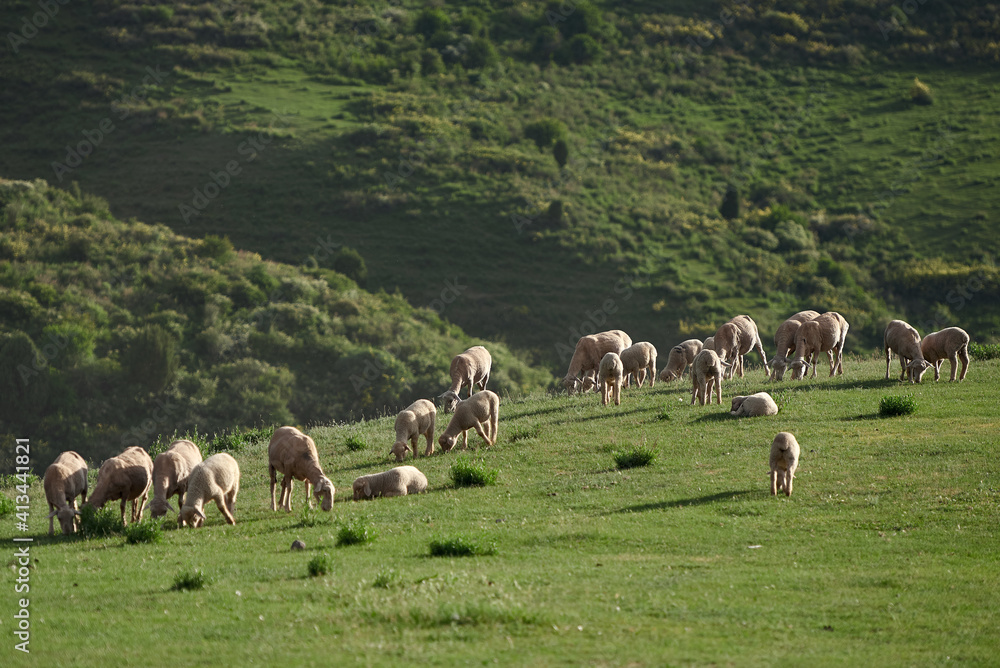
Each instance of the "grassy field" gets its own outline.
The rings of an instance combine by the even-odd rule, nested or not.
[[[1000,465],[996,459],[998,361],[974,362],[966,382],[911,385],[883,379],[885,362],[854,357],[846,360],[844,377],[771,385],[758,367],[724,387],[723,406],[691,407],[688,383],[624,390],[621,407],[601,407],[598,396],[534,396],[502,403],[499,443],[486,450],[474,435],[471,453],[437,453],[415,462],[431,482],[426,495],[354,503],[349,488],[355,476],[391,467],[392,418],[311,428],[327,473],[339,489],[332,513],[302,513],[302,487],[297,484],[292,515],[269,511],[265,441],[235,453],[243,472],[235,526],[227,526],[213,506],[202,530],[166,530],[159,545],[129,545],[122,539],[47,538],[42,487],[31,488],[31,662],[48,666],[105,666],[110,653],[127,665],[215,665],[221,655],[229,662],[377,665],[403,661],[424,664],[592,665],[771,664],[868,665],[993,664],[996,658]],[[803,448],[792,498],[771,498],[767,488],[767,452],[776,431],[793,431]],[[727,415],[732,395],[771,390],[782,411],[775,417],[736,420]],[[496,486],[454,488],[449,469],[460,459],[500,471]],[[460,537],[496,551],[491,557],[430,557],[430,541]],[[644,443],[658,454],[646,468],[615,469],[613,452]],[[878,418],[879,399],[890,394],[913,394],[918,411],[907,417]],[[378,536],[369,544],[337,547],[338,532],[351,522],[369,526]],[[208,581],[200,591],[171,591],[176,576],[199,569]],[[308,562],[329,555],[328,574],[310,578]],[[2,627],[10,629],[15,595],[7,594]],[[10,545],[15,520],[6,516],[0,534]],[[295,538],[307,544],[301,553],[288,549]]]

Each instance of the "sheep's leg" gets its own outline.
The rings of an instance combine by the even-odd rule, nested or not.
[[[291,474],[287,473],[284,478],[283,483],[283,489],[282,496],[283,504],[287,512],[291,512],[293,485],[294,481]]]
[[[693,380],[691,405],[695,404],[698,394],[699,389],[697,381]]]
[[[224,495],[220,494],[220,495],[213,497],[217,506],[228,524],[235,525],[235,519],[228,506],[227,500]]]
[[[968,369],[970,360],[967,345],[963,345],[961,349],[958,352],[958,356],[962,362],[962,366],[961,373],[959,377],[959,381],[964,380]]]
[[[498,436],[498,410],[496,411],[492,411],[490,418],[491,424],[491,434],[494,445],[497,442]]]
[[[473,425],[478,435],[484,440],[487,446],[492,445],[489,435],[488,431],[483,429],[483,424],[478,421]],[[488,428],[488,422],[487,424],[487,430]]]
[[[940,375],[940,369],[942,365],[943,360],[938,360],[933,363],[934,369],[934,378],[935,382],[939,381]],[[954,381],[954,374],[955,362],[951,361],[953,374],[951,380]]]
[[[126,513],[127,500],[123,494],[121,499],[120,506],[121,517],[123,526],[127,526]]]
[[[958,368],[958,359],[957,350],[950,355],[949,360],[951,367],[950,381],[953,383],[956,379]],[[936,369],[935,381],[938,379],[938,374]],[[937,364],[940,365],[940,360]]]
[[[431,426],[425,434],[427,445],[425,452],[425,455],[429,456],[433,453],[434,449],[433,442],[433,428]]]
[[[462,430],[462,450],[467,450],[468,430],[469,429],[466,429]]]
[[[276,486],[276,470],[273,465],[269,465],[270,486],[271,500],[271,508],[273,512],[277,510],[275,494]]]
[[[784,490],[787,497],[791,497],[792,490],[793,470],[788,468],[785,472]]]
[[[909,359],[900,355],[899,356],[901,365],[901,369],[900,382],[910,377],[908,373],[909,369],[908,368]]]
[[[311,484],[307,478],[304,482],[305,493],[306,497],[306,503],[308,504],[308,508],[311,509],[313,508],[312,498],[310,494],[310,490]]]
[[[721,396],[721,392],[722,380],[721,375],[716,376],[714,381],[718,404],[721,405],[722,403]],[[711,402],[711,396],[709,396],[709,405]]]
[[[54,516],[50,514],[58,509],[53,505],[54,504],[49,503],[50,517],[49,515],[50,526],[49,531],[49,535],[54,535]]]
[[[419,442],[419,438],[420,434],[415,433],[409,439],[414,459],[418,458],[419,455],[418,450]]]
[[[885,379],[890,379],[890,372],[891,354],[891,350],[888,346],[885,348],[886,360],[886,372]]]
[[[620,405],[621,401],[621,384],[616,382],[613,386],[613,391],[614,401],[616,406]]]
[[[773,469],[770,472],[771,495],[776,497],[778,489],[778,474],[777,470]]]

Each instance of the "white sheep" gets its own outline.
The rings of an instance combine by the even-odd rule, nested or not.
[[[387,471],[358,477],[353,484],[353,497],[355,501],[381,496],[386,497],[404,496],[424,492],[428,484],[426,476],[416,468],[412,466],[400,466]]]
[[[732,399],[732,404],[730,414],[735,417],[756,417],[774,415],[778,414],[778,409],[777,405],[771,396],[766,392],[761,392],[747,396],[737,396]]]
[[[620,397],[624,374],[622,361],[617,353],[609,352],[602,359],[598,372],[598,382],[601,388],[602,396],[602,405],[607,405],[613,398],[616,405],[620,405],[621,401]]]
[[[830,376],[843,373],[843,350],[850,324],[837,312],[827,312],[801,325],[795,336],[795,349],[794,358],[791,364],[793,381],[804,378],[807,367],[813,366],[812,378],[816,376],[816,369],[819,353],[826,352],[829,358]]]
[[[330,511],[334,500],[335,489],[331,481],[326,477],[320,464],[318,452],[313,439],[294,427],[286,426],[276,429],[269,443],[268,450],[269,472],[272,510],[277,510],[278,505],[291,513],[291,498],[294,479],[304,481],[306,502],[311,508],[310,485],[313,485],[313,493],[324,511]],[[280,504],[276,504],[275,493],[277,473],[284,474],[281,490]]]
[[[907,377],[911,383],[920,383],[924,372],[933,365],[925,360],[921,348],[921,339],[919,334],[914,328],[904,321],[900,320],[893,320],[887,325],[884,335],[884,348],[886,356],[886,379],[890,378],[889,368],[891,363],[891,355],[894,350],[900,358],[901,370],[900,381]]]
[[[777,329],[774,338],[776,352],[772,362],[771,379],[781,381],[789,362],[789,355],[794,352],[796,346],[795,337],[801,325],[819,316],[818,312],[810,310],[798,312],[784,321]]]
[[[462,450],[467,449],[468,431],[472,427],[486,441],[487,445],[493,445],[497,440],[500,397],[491,391],[487,390],[478,393],[458,404],[450,421],[438,441],[444,451],[448,452],[453,448],[460,434],[462,439]]]
[[[657,353],[656,348],[650,342],[637,342],[622,351],[619,355],[623,368],[625,386],[629,387],[629,378],[634,377],[637,387],[641,387],[648,371],[650,382],[650,387],[654,387]]]
[[[177,512],[169,503],[168,499],[176,494],[178,507],[182,507],[190,473],[203,459],[198,446],[191,441],[182,439],[173,442],[167,450],[157,455],[153,463],[153,498],[149,507],[152,519],[166,515],[168,509]]]
[[[588,387],[584,380],[587,372],[592,371],[596,373],[602,359],[609,351],[619,354],[626,348],[632,344],[629,336],[620,330],[611,330],[591,335],[582,336],[578,341],[566,375],[563,380],[563,384],[571,395],[583,387],[584,392]]]
[[[692,382],[692,406],[699,398],[701,405],[705,405],[706,397],[711,405],[711,395],[714,389],[717,395],[718,402],[721,406],[721,388],[724,368],[731,365],[721,360],[715,350],[705,348],[695,358],[692,364],[691,376]]]
[[[453,358],[450,367],[451,387],[438,398],[443,401],[444,412],[451,412],[460,399],[460,394],[463,387],[468,386],[470,398],[476,386],[481,390],[485,390],[489,379],[492,365],[492,357],[486,348],[482,346],[473,346]]]
[[[968,348],[970,340],[969,333],[958,327],[950,327],[927,335],[920,342],[921,351],[926,361],[934,366],[935,374],[935,381],[939,381],[941,365],[944,359],[948,359],[951,366],[950,381],[956,381],[957,369],[957,363],[960,358],[962,365],[961,373],[958,377],[959,381],[964,380],[970,363]]]
[[[778,432],[772,443],[769,458],[771,494],[776,496],[779,490],[784,490],[786,496],[790,496],[792,492],[792,481],[799,462],[800,448],[794,435],[789,432]]]
[[[698,339],[688,339],[673,347],[670,351],[666,365],[660,373],[659,378],[663,382],[669,382],[681,378],[684,372],[693,361],[694,357],[703,349],[703,342]]]
[[[153,463],[146,451],[134,445],[118,455],[107,460],[100,467],[94,489],[91,493],[89,502],[94,508],[99,510],[110,500],[121,500],[120,508],[123,525],[127,525],[125,510],[128,501],[132,501],[131,521],[135,522],[141,520],[149,490],[151,486]]]
[[[707,349],[714,350],[714,335],[708,337],[704,340],[702,349]]]
[[[426,448],[425,455],[430,455],[434,452],[433,439],[436,416],[436,408],[430,400],[420,399],[410,405],[398,414],[395,423],[395,441],[389,452],[395,455],[397,462],[403,461],[408,449],[408,444],[412,446],[414,459],[418,457],[418,442],[421,435],[426,437]]]
[[[189,526],[193,528],[201,527],[206,519],[203,508],[208,501],[214,501],[228,524],[235,525],[235,507],[240,481],[240,471],[236,460],[228,453],[218,453],[209,457],[195,467],[189,477],[188,488],[184,505],[179,514],[178,527]]]
[[[73,451],[67,451],[60,454],[46,470],[43,477],[43,487],[51,513],[47,516],[50,522],[49,535],[54,535],[54,518],[58,518],[63,535],[75,533],[77,529],[77,518],[80,514],[77,509],[76,497],[82,494],[82,502],[87,503],[88,471],[86,463],[80,455]]]
[[[734,364],[727,371],[726,376],[731,377],[736,374],[743,378],[744,372],[744,355],[755,349],[761,357],[766,375],[770,376],[770,371],[757,326],[749,315],[738,315],[722,326],[715,334],[713,347],[723,361],[732,358]]]

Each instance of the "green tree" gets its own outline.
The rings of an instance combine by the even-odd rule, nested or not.
[[[167,331],[156,325],[147,325],[134,336],[123,351],[121,357],[121,365],[129,381],[138,385],[153,393],[161,392],[173,382],[178,368],[177,342]]]
[[[564,138],[559,138],[553,145],[553,155],[560,169],[564,167],[568,158],[568,147]]]
[[[337,252],[333,259],[333,269],[338,272],[350,278],[360,285],[364,284],[368,276],[368,272],[365,261],[358,251],[348,247],[344,247]]]
[[[741,213],[740,196],[739,192],[736,186],[730,184],[727,188],[719,209],[720,213],[725,219],[730,220],[739,218]]]

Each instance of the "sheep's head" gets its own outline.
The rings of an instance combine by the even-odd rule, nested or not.
[[[157,497],[150,503],[149,509],[150,508],[151,517],[155,519],[166,515],[168,510],[176,512],[166,499]]]
[[[324,476],[317,483],[314,488],[314,496],[321,504],[322,511],[330,511],[334,500],[335,489],[331,481]]]
[[[677,371],[665,368],[659,375],[659,379],[663,382],[670,382],[679,379],[681,375]]]
[[[779,356],[775,356],[771,363],[771,380],[782,380],[788,364],[786,357]]]
[[[567,375],[563,380],[562,383],[569,395],[574,395],[578,390],[583,381],[579,377]]]
[[[356,501],[372,497],[372,493],[370,485],[367,479],[362,478],[354,481],[353,486],[353,499]]]
[[[731,407],[731,413],[734,413],[739,410],[740,406],[742,405],[744,401],[747,397],[745,396],[737,396],[733,397]]]
[[[910,372],[911,382],[922,383],[922,377],[926,371],[935,366],[924,359],[914,359],[907,366]]]
[[[595,388],[598,384],[595,377],[588,375],[582,382],[581,392],[588,392]]]
[[[452,390],[448,390],[437,397],[439,401],[441,401],[444,412],[449,413],[454,412],[458,404],[461,400],[460,396]],[[400,458],[398,461],[402,461]]]
[[[797,380],[802,378],[805,376],[806,370],[812,366],[802,358],[798,358],[791,363],[792,373],[792,380]]]
[[[197,528],[202,526],[206,518],[203,512],[191,506],[185,506],[180,510],[178,521],[178,526],[183,527],[188,526],[193,528]]]
[[[71,534],[76,533],[77,517],[81,514],[69,505],[53,511],[48,515],[49,519],[56,517],[58,520],[63,534]]]
[[[457,436],[450,436],[443,434],[438,439],[439,444],[445,452],[450,451],[454,446],[457,440]]]
[[[408,450],[408,446],[406,441],[396,441],[390,450],[391,454],[395,455],[397,463],[403,461]]]

